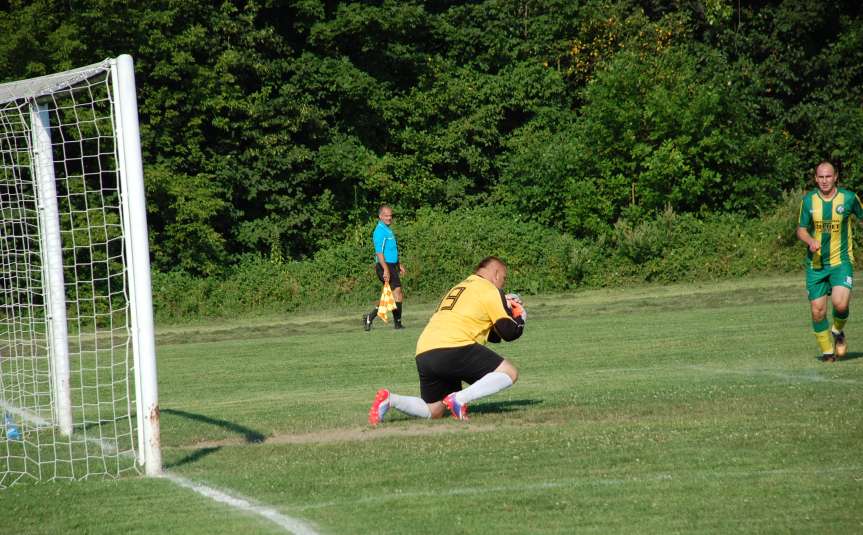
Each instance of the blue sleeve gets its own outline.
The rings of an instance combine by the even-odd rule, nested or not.
[[[373,241],[374,245],[375,253],[383,254],[383,249],[385,241],[385,235],[381,231],[380,227],[376,227],[376,228],[373,234]]]

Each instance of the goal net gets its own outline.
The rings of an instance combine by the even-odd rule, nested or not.
[[[157,474],[161,469],[151,295],[143,182],[133,70],[129,55],[90,66],[30,80],[0,84],[0,417],[0,489],[22,481],[72,480],[140,473]]]

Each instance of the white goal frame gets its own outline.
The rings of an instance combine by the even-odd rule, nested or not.
[[[124,300],[128,307],[124,327],[131,348],[133,373],[126,384],[134,383],[133,415],[130,406],[128,419],[135,419],[131,453],[148,476],[159,476],[162,470],[160,424],[149,252],[143,171],[133,59],[127,54],[89,66],[22,81],[0,84],[0,107],[13,104],[30,115],[30,135],[15,139],[17,143],[24,139],[31,144],[27,149],[30,168],[24,175],[32,179],[38,208],[38,255],[41,265],[41,280],[38,285],[45,293],[35,299],[44,305],[44,328],[50,373],[50,392],[53,421],[46,423],[44,417],[30,415],[30,422],[35,427],[52,427],[62,436],[72,436],[88,425],[75,421],[70,391],[69,326],[66,315],[69,299],[68,281],[64,281],[64,263],[60,224],[64,214],[58,212],[55,167],[64,163],[54,161],[51,134],[52,112],[42,103],[46,96],[75,87],[95,76],[102,76],[110,101],[112,162],[116,162],[116,189],[119,193],[119,218],[122,228]],[[0,396],[0,412],[12,413],[27,421],[29,408],[14,406]],[[0,159],[0,187],[4,178],[6,164]],[[35,479],[67,479],[36,474]],[[0,309],[0,318],[5,320],[7,312]],[[71,479],[91,477],[89,472]],[[23,464],[35,464],[25,458]]]

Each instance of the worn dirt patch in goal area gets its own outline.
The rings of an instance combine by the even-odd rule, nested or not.
[[[417,425],[393,427],[339,429],[298,434],[278,434],[266,437],[259,441],[250,441],[240,437],[209,441],[205,441],[179,446],[180,449],[203,449],[254,444],[327,444],[343,442],[359,442],[384,438],[401,437],[433,436],[451,433],[477,433],[494,431],[500,428],[496,425],[471,425],[459,424],[455,423],[449,424],[422,426]]]

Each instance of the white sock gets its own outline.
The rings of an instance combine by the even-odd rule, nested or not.
[[[420,418],[431,418],[431,414],[427,404],[421,398],[410,396],[403,396],[390,393],[390,406],[408,415]]]
[[[456,393],[456,400],[461,404],[465,404],[481,398],[501,391],[511,386],[514,383],[508,374],[501,372],[490,372],[466,388]]]

